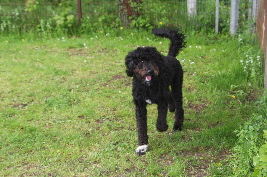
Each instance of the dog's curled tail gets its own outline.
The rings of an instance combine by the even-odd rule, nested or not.
[[[169,48],[168,56],[176,57],[181,49],[184,47],[186,47],[185,36],[184,34],[179,32],[178,30],[174,30],[166,28],[156,28],[152,30],[153,34],[157,36],[169,38],[171,42]]]

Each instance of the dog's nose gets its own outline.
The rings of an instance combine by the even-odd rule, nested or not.
[[[153,75],[154,71],[153,70],[149,70],[148,69],[147,74],[152,75]]]

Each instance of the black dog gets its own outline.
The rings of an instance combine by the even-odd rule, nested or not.
[[[182,93],[183,71],[180,62],[175,58],[179,52],[181,48],[185,47],[185,35],[177,31],[179,30],[172,30],[165,28],[159,28],[152,31],[154,35],[169,38],[171,41],[169,48],[168,56],[163,56],[157,51],[155,47],[139,47],[135,50],[131,52],[126,56],[125,63],[127,68],[126,72],[129,77],[133,77],[132,83],[133,89],[132,88],[134,102],[136,106],[136,117],[138,132],[138,143],[139,147],[136,149],[136,153],[140,155],[145,154],[148,149],[147,120],[147,111],[146,106],[155,102],[158,106],[158,116],[156,126],[158,131],[161,132],[166,131],[168,127],[166,120],[168,105],[171,112],[175,112],[175,122],[173,128],[174,131],[179,131],[182,129],[184,117],[184,111],[182,105]]]

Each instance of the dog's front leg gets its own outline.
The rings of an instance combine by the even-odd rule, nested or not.
[[[158,131],[161,132],[165,131],[169,128],[168,127],[166,120],[168,107],[168,103],[166,99],[165,101],[163,101],[159,103],[158,104],[158,117],[156,126]]]
[[[145,154],[148,149],[148,143],[147,126],[147,114],[146,103],[142,101],[135,101],[136,109],[136,118],[138,133],[138,143],[139,147],[136,149],[136,153],[139,155],[141,155]]]

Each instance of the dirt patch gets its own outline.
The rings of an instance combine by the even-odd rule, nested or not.
[[[26,107],[27,105],[28,104],[18,103],[13,103],[13,107],[20,108]]]
[[[99,53],[109,53],[110,51],[110,49],[106,48],[100,48],[100,49],[96,51]]]
[[[107,87],[111,87],[109,86],[113,84],[110,83],[116,82],[119,81],[117,82],[121,82],[120,86],[127,86],[125,87],[131,86],[131,82],[129,82],[129,78],[124,75],[120,74],[116,74],[116,75],[111,76],[111,78],[108,82],[103,84],[103,86]]]
[[[73,56],[88,56],[88,50],[84,48],[85,49],[77,48],[69,48],[67,49],[68,55]]]
[[[126,76],[122,75],[115,75],[111,77],[113,78],[111,79],[115,80],[126,79]]]
[[[108,48],[99,48],[97,51],[97,53],[108,54],[112,53],[111,54],[117,53],[117,50],[116,49],[112,49],[112,50]]]
[[[206,108],[208,104],[207,103],[203,103],[197,104],[193,102],[189,101],[188,103],[188,107],[191,109],[193,109],[196,113],[200,113],[202,111]]]
[[[195,148],[194,150],[190,151],[183,151],[183,153],[182,153],[184,157],[189,159],[187,162],[187,166],[189,166],[185,169],[188,177],[204,177],[209,175],[208,173],[210,165],[213,163],[216,163],[221,164],[219,163],[223,161],[231,154],[226,150],[221,150],[221,152],[220,153],[216,155],[212,154],[212,149],[206,148],[207,149],[201,148]],[[194,159],[191,158],[193,157]]]
[[[248,92],[248,93],[246,97],[246,100],[249,101],[256,101],[259,96],[259,95],[256,94],[260,92],[255,90],[251,90],[249,91]]]

